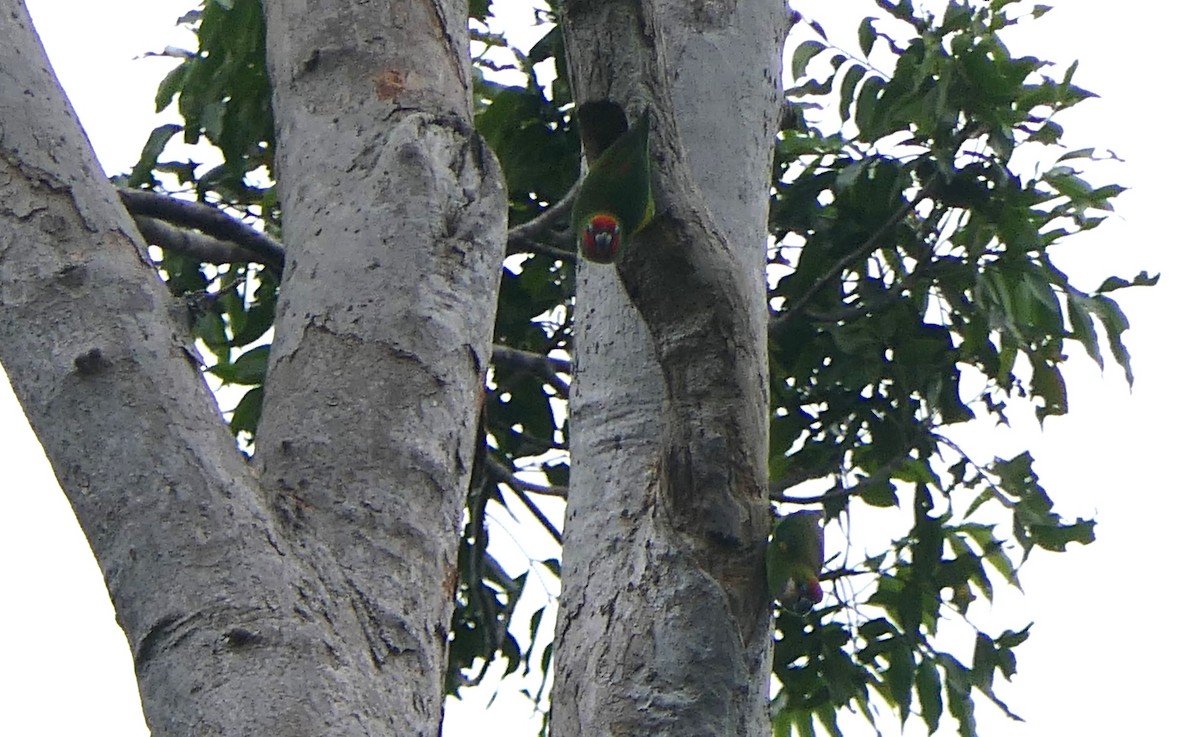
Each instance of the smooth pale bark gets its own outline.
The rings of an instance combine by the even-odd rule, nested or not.
[[[571,408],[572,478],[565,534],[563,590],[558,628],[552,732],[560,737],[591,735],[761,735],[769,733],[766,705],[770,662],[770,602],[765,590],[763,554],[768,531],[765,258],[768,170],[779,105],[783,6],[774,2],[625,0],[604,2],[565,2],[563,24],[576,100],[614,99],[633,114],[648,105],[653,109],[652,151],[659,216],[632,244],[617,270],[585,264],[581,269],[576,315],[576,367]]]
[[[0,299],[0,360],[99,561],[120,624],[130,642],[148,724],[157,735],[264,733],[227,727],[253,720],[254,711],[279,706],[276,677],[312,657],[311,643],[321,640],[321,625],[295,615],[297,575],[277,550],[249,468],[236,448],[190,355],[191,341],[182,313],[172,314],[170,295],[150,265],[135,228],[104,175],[50,68],[22,2],[4,0],[0,9]],[[297,734],[283,717],[275,734]]]
[[[296,543],[315,576],[305,583],[322,592],[348,642],[337,662],[355,677],[371,679],[386,728],[371,733],[435,736],[440,730],[448,626],[457,574],[454,564],[494,319],[508,204],[498,163],[473,129],[466,0],[418,0],[365,2],[270,0],[264,3],[278,140],[277,169],[287,255],[263,412],[256,443],[256,462],[283,536]]]
[[[156,735],[437,735],[440,729],[446,631],[455,579],[453,555],[470,466],[482,376],[488,362],[507,204],[498,166],[471,128],[465,2],[268,3],[280,138],[279,175],[289,251],[258,450],[259,473],[238,453],[192,358],[189,330],[148,260],[137,232],[95,160],[18,0],[0,2],[0,359],[96,554],[132,650],[148,724]]]

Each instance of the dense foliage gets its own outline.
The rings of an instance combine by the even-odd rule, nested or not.
[[[1007,27],[1048,11],[1006,0],[950,2],[937,16],[902,1],[875,0],[859,27],[855,51],[843,49],[814,20],[795,17],[799,42],[788,61],[796,84],[787,90],[771,183],[770,250],[771,474],[773,495],[782,509],[819,508],[843,529],[865,507],[895,508],[893,539],[854,540],[824,575],[837,595],[804,616],[780,612],[774,670],[779,682],[772,712],[777,734],[813,734],[816,721],[834,735],[844,706],[872,720],[875,707],[886,703],[904,719],[917,712],[932,732],[947,709],[964,736],[973,734],[976,695],[1005,707],[992,690],[995,673],[1008,678],[1029,628],[975,633],[974,652],[951,654],[935,636],[945,626],[973,628],[965,614],[979,595],[990,600],[997,580],[1016,587],[1018,568],[1036,547],[1056,551],[1093,540],[1093,522],[1061,518],[1034,471],[1030,454],[986,461],[971,458],[952,440],[952,426],[972,421],[1007,422],[1008,413],[1033,411],[1039,420],[1067,412],[1067,389],[1060,369],[1067,341],[1077,341],[1098,364],[1108,354],[1132,377],[1122,335],[1128,324],[1110,292],[1154,281],[1144,274],[1084,289],[1053,264],[1051,249],[1071,234],[1096,227],[1122,187],[1089,185],[1082,166],[1103,156],[1092,149],[1064,151],[1056,114],[1092,96],[1071,83],[1074,65],[1062,70],[1038,58],[1011,56],[1001,38]],[[539,10],[542,38],[524,51],[510,42],[487,0],[471,0],[477,127],[501,159],[510,193],[510,235],[495,329],[496,353],[487,392],[485,443],[469,495],[446,693],[471,685],[495,661],[509,672],[547,671],[551,650],[541,609],[525,632],[509,625],[528,576],[523,565],[511,571],[488,552],[487,505],[522,502],[557,540],[558,532],[532,499],[565,494],[569,473],[567,403],[575,257],[561,206],[580,172],[570,89],[553,71],[566,69],[554,11]],[[270,180],[274,134],[258,0],[213,0],[180,21],[195,29],[199,47],[161,82],[158,108],[176,104],[185,124],[156,129],[124,185],[185,194],[278,234],[280,218]],[[231,428],[250,452],[261,399],[279,274],[260,263],[209,264],[165,250],[160,265],[169,286],[191,307],[194,331],[216,380],[246,390],[229,415]],[[216,168],[163,159],[164,146],[181,132],[186,143],[210,142],[223,160]],[[534,562],[557,577],[558,561]]]

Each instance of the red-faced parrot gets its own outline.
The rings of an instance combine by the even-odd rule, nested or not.
[[[820,512],[804,511],[788,515],[777,522],[767,549],[767,580],[770,593],[783,607],[796,613],[805,613],[818,603],[823,597],[818,575],[824,563],[824,538]]]
[[[582,255],[589,260],[600,263],[612,263],[617,257],[626,240],[646,225],[654,215],[649,154],[649,112],[647,108],[632,127],[623,133],[590,166],[589,171],[581,186],[572,211],[571,224]]]

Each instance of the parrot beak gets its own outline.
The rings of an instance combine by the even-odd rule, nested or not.
[[[792,613],[801,615],[807,613],[823,599],[823,592],[818,581],[814,579],[806,582],[799,582],[795,579],[788,579],[784,589],[778,597],[778,600],[783,607]]]

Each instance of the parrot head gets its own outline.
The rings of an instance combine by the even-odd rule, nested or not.
[[[816,579],[811,579],[801,582],[802,586],[797,587],[796,593],[791,600],[780,596],[780,603],[785,605],[794,612],[801,613],[808,611],[821,602],[824,597],[824,593],[821,589],[821,582]]]
[[[812,578],[802,581],[794,579],[787,579],[777,597],[782,606],[790,611],[799,614],[805,613],[820,603],[823,597],[823,592],[818,579]]]
[[[798,614],[806,613],[822,600],[823,594],[820,584],[819,573],[824,563],[824,536],[821,524],[822,515],[818,512],[796,512],[781,519],[777,523],[767,549],[767,582],[771,594],[785,609]]]
[[[593,262],[608,264],[621,257],[627,241],[649,223],[655,212],[651,183],[651,167],[649,155],[649,109],[644,110],[631,128],[625,129],[624,113],[616,105],[613,113],[620,124],[591,132],[604,134],[603,138],[611,142],[590,164],[588,173],[580,185],[572,210],[571,227],[583,257]],[[580,115],[580,123],[586,122],[587,116]],[[581,106],[581,113],[592,108]],[[589,158],[595,154],[589,150]]]
[[[593,216],[588,222],[580,237],[580,247],[585,258],[598,263],[610,263],[615,259],[621,244],[622,230],[619,222],[613,217],[605,212]]]

